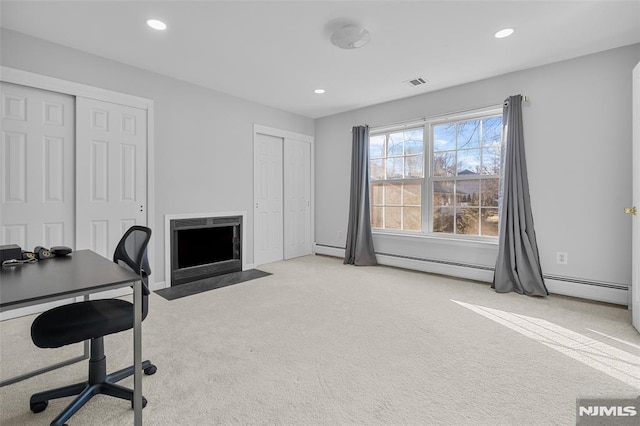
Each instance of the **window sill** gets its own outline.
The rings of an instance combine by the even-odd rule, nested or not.
[[[432,234],[421,234],[389,231],[373,230],[372,233],[374,238],[378,238],[413,241],[416,242],[421,240],[427,242],[432,242],[438,244],[446,244],[466,246],[489,247],[498,247],[498,237],[475,237],[477,238],[466,236],[444,236]]]

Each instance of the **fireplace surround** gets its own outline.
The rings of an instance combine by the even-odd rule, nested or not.
[[[193,215],[165,215],[165,268],[167,285],[173,286],[239,271],[245,270],[244,253],[244,244],[245,238],[244,231],[245,217],[244,212],[236,213],[203,214]]]

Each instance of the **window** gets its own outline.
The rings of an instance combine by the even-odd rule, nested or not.
[[[424,182],[424,157],[423,128],[418,128],[403,131],[370,136],[370,191],[372,226],[376,228],[421,231],[422,227],[422,198]]]
[[[498,197],[501,160],[502,116],[500,109],[476,114],[471,119],[470,115],[430,121],[400,131],[372,132],[370,139],[370,190],[372,227],[378,230],[393,230],[411,233],[494,237],[498,235]]]

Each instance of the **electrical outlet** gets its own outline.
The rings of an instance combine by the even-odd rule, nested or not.
[[[561,264],[566,265],[568,264],[568,254],[565,252],[557,252],[557,264]]]

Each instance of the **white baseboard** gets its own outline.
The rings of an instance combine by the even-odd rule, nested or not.
[[[493,271],[450,264],[431,262],[423,260],[404,257],[376,254],[377,261],[380,265],[389,266],[448,276],[485,282],[491,282],[493,278]],[[316,245],[315,249],[317,254],[325,255],[344,258],[345,252],[344,248]]]
[[[493,278],[493,270],[480,269],[464,266],[450,264],[431,262],[422,260],[376,254],[376,256],[378,263],[382,265],[414,270],[430,273],[449,276],[458,278],[474,280],[484,282],[492,282]]]
[[[545,277],[545,283],[550,293],[621,305],[629,307],[629,300],[630,288],[623,285],[613,285],[606,283],[592,282],[581,279],[575,279],[568,277]],[[390,266],[449,276],[458,278],[469,279],[484,282],[492,282],[494,270],[472,265],[465,265],[397,256],[376,254],[379,265]],[[325,255],[344,258],[345,248],[315,244],[315,254]]]
[[[562,280],[563,281],[545,277],[545,283],[548,290],[551,294],[556,294],[615,304],[629,306],[630,301],[629,297],[630,289],[612,288]]]
[[[315,254],[320,255],[324,255],[344,258],[345,254],[345,250],[346,249],[332,246],[314,244],[313,250]]]

